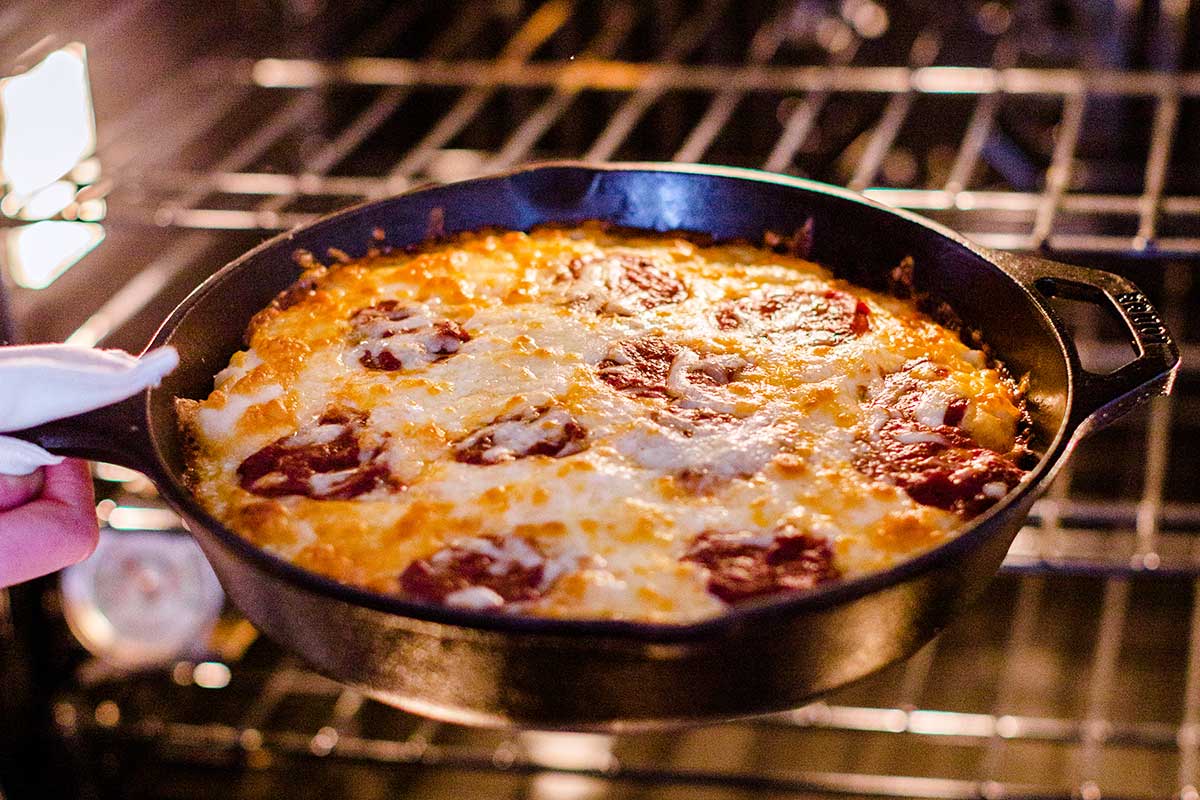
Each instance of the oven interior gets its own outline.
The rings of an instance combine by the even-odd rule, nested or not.
[[[169,310],[201,279],[269,235],[354,202],[544,159],[695,161],[763,168],[839,184],[936,219],[993,248],[1030,251],[1127,275],[1154,299],[1184,352],[1175,392],[1086,440],[1032,513],[986,597],[911,660],[795,711],[759,719],[666,732],[616,735],[476,730],[424,720],[383,706],[311,673],[240,620],[144,477],[110,465],[95,465],[104,543],[84,566],[0,594],[0,797],[443,797],[488,795],[558,800],[622,797],[1200,798],[1200,385],[1196,370],[1200,341],[1200,138],[1200,8],[1184,0],[977,0],[953,5],[921,0],[806,0],[398,2],[297,0],[225,0],[195,9],[154,0],[108,5],[17,0],[0,7],[0,76],[30,76],[49,63],[91,90],[83,143],[62,145],[78,162],[42,187],[0,157],[7,192],[0,204],[0,338],[141,349]],[[1130,345],[1102,308],[1060,300],[1090,370],[1108,372],[1130,359]],[[70,90],[20,106],[0,87],[6,133],[31,120],[69,120]]]

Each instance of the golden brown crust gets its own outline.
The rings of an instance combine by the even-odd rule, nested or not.
[[[323,277],[328,274],[328,268],[322,265],[314,265],[310,254],[304,254],[308,257],[299,260],[307,267],[297,280],[279,293],[267,307],[256,313],[249,323],[244,340],[249,345],[256,331],[267,326],[271,320],[283,312],[313,295],[316,291]]]
[[[195,419],[201,402],[186,398],[174,398],[174,409],[178,427],[181,434],[181,441],[185,464],[190,465],[183,475],[185,485],[192,490],[196,490],[196,475],[193,467],[200,459],[199,445]]]

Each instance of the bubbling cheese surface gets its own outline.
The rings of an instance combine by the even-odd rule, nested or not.
[[[586,226],[465,235],[410,253],[386,253],[310,270],[251,323],[247,349],[234,355],[205,401],[179,401],[180,419],[191,442],[190,482],[202,505],[241,536],[304,568],[365,588],[434,603],[507,613],[679,623],[711,617],[740,602],[795,592],[890,566],[939,544],[1019,482],[1021,398],[1004,371],[904,300],[848,284],[814,263],[745,244],[702,246],[670,235],[621,233]]]

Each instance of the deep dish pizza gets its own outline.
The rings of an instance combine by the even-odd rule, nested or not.
[[[919,310],[911,294],[911,263],[895,268],[892,293],[875,292],[848,284],[812,262],[747,244],[702,245],[677,236],[621,232],[587,226],[465,235],[418,249],[316,264],[250,323],[246,349],[235,354],[205,401],[179,400],[180,418],[190,442],[190,483],[201,504],[233,530],[281,558],[340,581],[428,603],[544,616],[682,622],[709,617],[739,603],[789,593],[888,567],[943,542],[1021,482],[1025,427],[1020,387],[986,353]]]

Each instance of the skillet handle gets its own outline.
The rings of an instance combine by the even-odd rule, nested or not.
[[[118,464],[154,476],[157,470],[145,422],[146,392],[140,392],[128,399],[71,417],[50,421],[28,429],[3,434],[36,444],[56,455],[84,458]]]
[[[1113,273],[1066,264],[1032,256],[1010,256],[1005,265],[1029,290],[1062,333],[1075,382],[1069,421],[1080,434],[1103,428],[1152,397],[1169,393],[1180,363],[1179,352],[1160,316],[1146,297],[1132,282]],[[1084,369],[1075,346],[1048,299],[1053,296],[1101,304],[1106,303],[1115,311],[1123,322],[1137,353],[1133,360],[1111,373],[1099,374]]]

